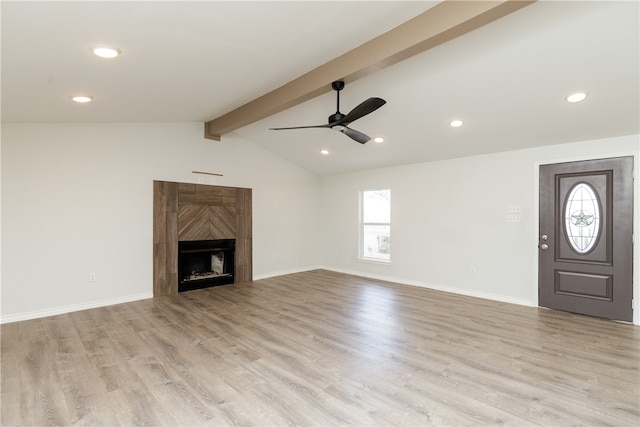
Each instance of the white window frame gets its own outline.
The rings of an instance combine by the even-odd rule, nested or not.
[[[364,201],[365,193],[379,191],[389,191],[389,196],[391,197],[391,188],[381,188],[377,189],[373,189],[361,190],[359,193],[359,230],[358,255],[358,259],[362,261],[386,264],[391,264],[391,251],[388,258],[384,258],[367,256],[365,248],[365,227],[370,226],[385,226],[389,227],[389,238],[391,235],[391,206],[389,206],[389,222],[365,222]]]

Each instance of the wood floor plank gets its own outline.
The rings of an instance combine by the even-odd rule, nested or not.
[[[550,310],[513,305],[327,271],[316,270],[44,318],[1,325],[1,425],[364,425],[535,425],[640,426],[640,327]]]

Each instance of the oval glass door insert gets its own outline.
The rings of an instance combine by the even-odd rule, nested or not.
[[[582,182],[575,185],[570,192],[567,198],[564,211],[565,227],[565,231],[567,235],[567,239],[574,250],[580,254],[585,254],[593,248],[598,239],[601,229],[601,213],[600,204],[593,187],[586,183]]]

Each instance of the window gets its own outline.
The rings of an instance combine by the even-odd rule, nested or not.
[[[361,216],[360,220],[361,226],[360,232],[361,238],[360,251],[360,255],[362,259],[372,260],[386,262],[390,262],[390,204],[391,192],[388,188],[383,190],[361,191]]]

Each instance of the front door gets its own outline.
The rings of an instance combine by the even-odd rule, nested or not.
[[[617,320],[632,321],[633,215],[633,157],[616,158],[546,165],[540,166],[539,280],[539,306]]]

